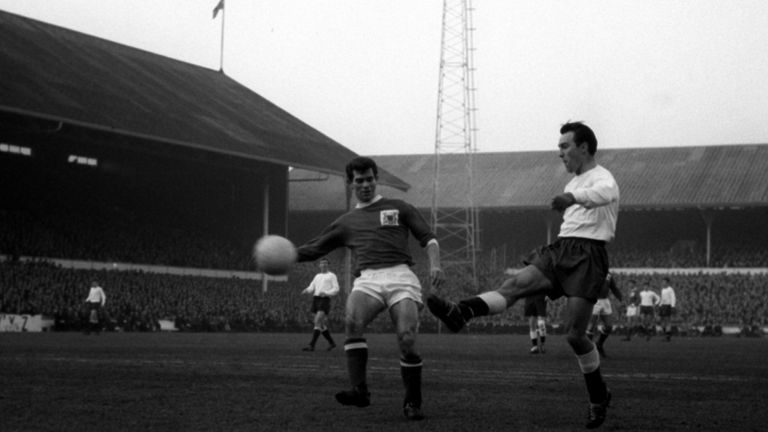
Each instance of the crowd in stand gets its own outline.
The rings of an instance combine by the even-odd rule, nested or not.
[[[193,222],[178,223],[184,217],[172,218],[172,222],[155,219],[150,215],[125,211],[121,208],[101,207],[89,212],[57,212],[54,216],[48,212],[0,210],[0,225],[7,228],[0,231],[0,253],[9,255],[119,262],[172,266],[250,271],[254,269],[250,257],[250,247],[255,239],[238,236],[227,238],[218,233],[196,228]],[[708,266],[706,252],[701,247],[677,248],[672,245],[659,245],[655,247],[611,246],[609,253],[612,267],[625,268],[680,268],[703,267],[730,268],[738,267],[761,268],[768,267],[768,248],[761,244],[751,245],[728,243],[718,243],[712,250]],[[189,235],[190,231],[196,232],[194,236]]]
[[[147,331],[159,330],[159,320],[170,320],[181,330],[210,331],[231,330],[298,329],[308,322],[308,307],[300,302],[298,289],[286,289],[287,282],[272,282],[270,289],[263,293],[260,280],[171,275],[137,271],[81,270],[63,268],[46,262],[6,262],[1,263],[0,282],[3,292],[0,301],[0,310],[5,313],[46,315],[54,318],[58,330],[80,329],[85,316],[84,300],[91,281],[97,281],[106,292],[107,300],[101,317],[109,329]]]
[[[713,251],[707,266],[706,252],[700,248],[692,249],[659,248],[653,249],[644,249],[624,247],[618,248],[612,248],[610,255],[611,264],[615,267],[634,268],[642,267],[651,268],[686,268],[703,267],[730,268],[751,268],[768,266],[768,252],[762,248],[735,244],[718,245]]]
[[[194,230],[187,226],[183,228],[170,226],[159,221],[144,220],[140,223],[134,218],[127,218],[123,211],[106,208],[85,217],[82,213],[61,212],[54,217],[31,211],[0,211],[0,225],[7,228],[0,231],[0,252],[10,255],[147,264],[186,267],[238,270],[253,270],[250,258],[250,245],[253,239],[237,239],[226,241],[215,235],[208,235],[206,230]],[[197,235],[191,236],[189,231],[195,231]]]
[[[91,280],[97,280],[107,293],[107,301],[102,313],[102,320],[107,330],[137,331],[157,331],[161,320],[173,322],[180,331],[305,331],[311,327],[310,298],[300,295],[301,290],[310,282],[317,268],[310,264],[296,265],[285,282],[270,281],[265,292],[259,280],[160,274],[136,271],[94,270],[79,270],[64,268],[45,262],[8,261],[0,262],[0,285],[2,289],[0,312],[16,314],[41,314],[55,318],[55,330],[79,330],[84,322],[84,303]],[[768,274],[700,274],[671,274],[670,280],[677,293],[678,305],[675,320],[678,326],[687,328],[719,325],[768,326]],[[476,320],[469,330],[481,332],[503,332],[515,327],[525,328],[521,302],[503,314]],[[470,272],[450,271],[449,281],[441,289],[444,295],[451,298],[462,298],[474,293],[474,286],[468,276]],[[663,274],[621,274],[616,277],[620,287],[626,292],[628,279],[634,279],[640,287],[645,282],[658,291],[661,287]],[[496,287],[503,277],[503,272],[479,265],[480,290]],[[344,293],[332,303],[330,321],[333,331],[343,331]],[[549,324],[556,326],[562,321],[562,299],[549,303]],[[422,312],[422,332],[432,332],[438,330],[438,323],[428,312]],[[382,318],[373,322],[373,330],[388,330],[390,323]],[[622,318],[625,305],[614,300],[617,315]]]
[[[0,264],[0,313],[41,314],[55,318],[57,330],[79,329],[83,319],[85,294],[92,280],[98,280],[107,293],[108,300],[102,312],[104,322],[109,328],[127,331],[156,331],[161,320],[171,321],[181,331],[246,331],[305,330],[311,327],[310,300],[299,295],[318,269],[310,263],[295,266],[287,282],[272,282],[264,293],[260,281],[242,279],[160,274],[137,271],[77,270],[58,267],[48,262],[22,262],[19,257],[34,257],[242,271],[255,271],[250,255],[253,238],[235,238],[195,225],[202,222],[187,219],[170,206],[158,212],[125,209],[143,209],[144,205],[122,207],[115,203],[128,201],[131,197],[121,197],[108,205],[88,205],[87,200],[70,202],[51,193],[44,208],[0,209],[0,254],[9,258]],[[679,325],[702,326],[715,324],[767,326],[768,275],[723,274],[672,275],[672,282],[680,299],[676,321]],[[612,245],[609,252],[612,268],[695,268],[708,266],[705,253],[700,247],[676,247],[669,245],[634,247]],[[745,267],[768,268],[768,249],[765,245],[719,244],[712,251],[709,267],[722,268]],[[470,330],[503,331],[514,326],[525,326],[521,304],[509,309],[507,313],[474,321]],[[507,263],[501,263],[499,258],[480,256],[477,276],[480,291],[499,286]],[[454,269],[449,272],[449,282],[441,288],[446,298],[462,298],[476,293],[476,285],[468,277],[471,272]],[[329,321],[338,332],[343,328],[343,295],[333,303]],[[549,312],[551,324],[562,322],[562,300],[550,302]],[[658,291],[661,287],[662,274],[630,275],[640,282],[648,281]],[[422,331],[436,331],[439,323],[428,313],[422,312]],[[383,317],[373,323],[373,328],[389,329],[389,321]],[[425,277],[426,272],[417,261],[416,273]],[[623,274],[617,279],[621,286],[630,276]],[[617,312],[623,315],[623,305],[616,303]]]
[[[136,271],[68,269],[51,264],[49,259],[77,260],[240,271],[255,271],[250,252],[255,238],[242,233],[254,230],[247,213],[259,208],[248,186],[239,189],[235,184],[249,184],[250,174],[234,180],[230,168],[205,165],[205,176],[199,176],[195,162],[180,161],[175,170],[168,170],[160,163],[153,172],[141,157],[121,169],[141,167],[146,175],[130,175],[114,167],[96,171],[69,166],[46,165],[38,171],[10,164],[3,172],[23,186],[3,188],[0,198],[0,255],[8,258],[0,261],[0,313],[21,314],[41,314],[55,318],[57,330],[79,330],[84,318],[84,302],[91,281],[97,280],[108,294],[102,318],[107,328],[128,331],[157,331],[160,321],[171,321],[181,331],[304,331],[311,328],[310,299],[299,295],[318,269],[312,263],[296,265],[286,282],[271,282],[265,292],[260,281],[245,279],[184,276]],[[744,275],[724,274],[672,275],[672,283],[681,301],[675,319],[680,325],[701,326],[720,324],[767,325],[768,275]],[[701,245],[684,240],[668,240],[661,234],[646,241],[610,245],[609,254],[612,268],[732,268],[737,267],[768,268],[768,250],[764,236],[740,236],[741,243],[714,242],[709,260]],[[478,258],[477,280],[482,291],[499,286],[506,266],[515,265],[518,259],[507,260],[506,252],[498,256],[489,254]],[[526,326],[521,303],[502,314],[475,320],[469,330],[504,331],[512,326]],[[476,294],[477,286],[468,276],[471,272],[448,268],[449,282],[442,287],[444,297],[460,298]],[[343,328],[344,294],[333,302],[329,321],[336,332]],[[562,299],[549,304],[550,323],[562,322]],[[639,283],[647,280],[655,290],[660,290],[662,274],[635,274]],[[422,331],[437,331],[438,323],[427,311],[422,311]],[[374,329],[390,327],[385,313],[373,323]],[[334,269],[343,285],[347,284],[337,262]],[[426,279],[426,271],[417,260],[416,273]],[[197,181],[194,185],[178,182],[177,177]],[[622,286],[630,275],[621,274],[617,280]],[[43,261],[25,262],[20,257],[34,257]],[[617,313],[623,314],[623,305],[617,304]],[[759,225],[762,212],[752,222]]]

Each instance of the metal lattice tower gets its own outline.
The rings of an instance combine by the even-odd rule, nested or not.
[[[474,204],[473,155],[476,151],[476,140],[474,86],[472,9],[471,0],[444,0],[436,132],[431,223],[440,243],[442,265],[447,267],[460,265],[471,273],[475,289],[477,289],[476,253],[479,249],[477,212]],[[458,173],[463,173],[460,182],[440,183],[449,175],[456,178]]]

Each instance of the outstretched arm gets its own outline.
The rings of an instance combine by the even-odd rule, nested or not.
[[[317,277],[318,276],[315,276],[308,286],[300,293],[305,294],[314,294],[315,289],[315,285]]]
[[[440,262],[439,242],[435,239],[431,239],[427,244],[425,248],[429,259],[430,269],[430,282],[433,288],[438,288],[444,280],[444,276]]]
[[[312,261],[326,255],[338,247],[343,246],[343,228],[335,222],[322,231],[318,236],[297,248],[297,261],[300,262]]]

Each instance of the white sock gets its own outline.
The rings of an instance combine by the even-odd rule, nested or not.
[[[503,312],[507,309],[507,301],[501,294],[496,291],[491,291],[480,294],[478,297],[484,301],[488,305],[489,311],[489,315],[499,314]]]
[[[595,347],[591,351],[585,354],[581,355],[577,355],[578,363],[583,374],[586,374],[594,371],[598,369],[600,364],[600,357]]]

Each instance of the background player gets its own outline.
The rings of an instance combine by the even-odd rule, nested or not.
[[[315,275],[309,286],[302,291],[303,294],[309,294],[313,295],[311,311],[314,315],[314,326],[311,340],[308,345],[302,350],[307,351],[314,351],[316,342],[321,334],[327,340],[329,345],[327,349],[331,350],[337,346],[332,337],[328,328],[328,314],[330,313],[331,301],[331,297],[336,296],[339,292],[339,285],[337,277],[334,273],[329,271],[329,261],[325,258],[321,258],[318,262],[320,272]]]
[[[606,276],[605,281],[599,293],[598,299],[593,308],[588,334],[593,335],[599,333],[596,344],[597,350],[601,356],[607,357],[604,348],[605,341],[611,333],[613,329],[613,310],[609,295],[612,293],[620,302],[623,298],[612,274],[609,272]]]
[[[646,335],[646,340],[650,340],[652,335],[655,330],[655,308],[658,304],[660,300],[659,295],[654,292],[650,287],[649,282],[644,282],[643,290],[639,293],[640,299],[640,309],[641,327]]]
[[[546,299],[546,295],[542,294],[525,298],[524,309],[524,316],[528,318],[529,324],[529,334],[531,339],[532,347],[529,353],[534,354],[544,353],[544,346],[546,339],[546,308],[547,304]]]
[[[537,354],[544,353],[544,344],[546,340],[546,317],[547,313],[546,308],[546,295],[542,294],[524,298],[523,316],[528,318],[529,328],[529,333],[532,346],[530,350],[530,354]],[[508,268],[504,273],[508,276],[514,276],[519,270]]]
[[[315,238],[298,248],[298,261],[307,261],[319,258],[339,247],[351,247],[356,259],[355,280],[346,305],[345,327],[346,337],[344,347],[347,359],[347,367],[352,389],[335,394],[337,401],[344,405],[366,407],[371,403],[366,374],[368,355],[368,347],[364,332],[368,324],[383,311],[388,311],[395,328],[400,354],[400,370],[405,389],[402,412],[410,420],[423,420],[421,383],[422,359],[415,347],[419,321],[419,311],[423,307],[420,281],[410,268],[414,263],[410,253],[409,238],[412,234],[426,251],[429,261],[430,281],[435,288],[443,281],[443,273],[440,267],[439,246],[435,235],[422,215],[415,207],[401,200],[384,198],[376,193],[378,170],[376,163],[371,158],[359,157],[349,162],[346,168],[347,181],[353,190],[358,202],[355,209],[341,216],[327,227]]]
[[[104,307],[106,300],[106,296],[104,291],[97,281],[93,280],[91,284],[88,295],[85,301],[87,309],[87,320],[85,334],[88,334],[92,331],[99,335],[101,328],[100,317],[100,310]]]
[[[676,305],[676,297],[674,289],[670,286],[670,281],[668,277],[663,277],[663,286],[660,297],[659,305],[659,313],[660,325],[665,334],[665,340],[670,342],[671,338],[672,329],[671,322],[671,316],[673,315]]]
[[[633,333],[638,324],[639,314],[639,304],[640,300],[636,285],[636,282],[633,278],[628,281],[630,288],[627,298],[626,314],[626,334],[622,341],[630,341]]]

